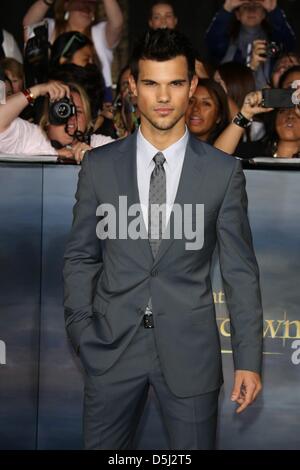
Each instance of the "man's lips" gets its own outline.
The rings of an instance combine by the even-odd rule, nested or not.
[[[162,107],[160,108],[155,108],[154,111],[162,116],[166,116],[170,114],[173,110],[173,108],[170,108]]]

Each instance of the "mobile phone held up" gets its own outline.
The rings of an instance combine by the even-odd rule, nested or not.
[[[291,88],[283,89],[269,89],[267,88],[262,90],[262,106],[268,108],[293,108],[295,105],[292,99],[293,94],[296,90]]]

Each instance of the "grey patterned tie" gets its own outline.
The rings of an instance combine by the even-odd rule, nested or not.
[[[161,217],[152,217],[151,210],[151,205],[154,204],[159,205],[166,204],[166,177],[163,165],[166,160],[162,152],[158,152],[154,157],[155,167],[151,175],[150,183],[149,196],[148,219],[148,237],[154,260],[158,252],[165,223]],[[144,318],[152,318],[147,316],[152,313],[152,301],[150,297],[145,313],[146,317]],[[151,329],[154,325],[151,320]],[[151,238],[152,233],[156,237]]]
[[[162,218],[160,213],[160,217],[155,217],[151,212],[151,207],[153,204],[157,205],[161,205],[166,204],[166,178],[165,171],[163,165],[166,160],[162,152],[158,152],[153,159],[155,163],[155,167],[151,175],[150,183],[149,196],[148,219],[148,235],[149,241],[154,259],[157,255],[162,237],[162,233],[164,228],[165,222]]]

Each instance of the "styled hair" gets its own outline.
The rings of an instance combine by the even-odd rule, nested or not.
[[[88,45],[91,46],[93,45],[92,41],[86,36],[76,31],[70,31],[59,35],[54,42],[51,48],[50,66],[54,67],[60,64],[60,59],[64,58],[70,63],[74,54],[79,50]]]
[[[150,29],[145,33],[135,47],[131,58],[130,65],[131,72],[135,80],[137,81],[139,72],[139,60],[152,60],[162,62],[170,60],[183,55],[187,61],[188,73],[190,82],[195,74],[195,53],[193,48],[187,38],[180,32],[166,28],[167,29],[158,29],[154,30]]]
[[[295,65],[289,68],[284,72],[280,78],[278,85],[279,88],[282,88],[283,86],[283,84],[290,74],[297,72],[299,73],[299,77],[300,75],[300,65]]]
[[[198,80],[197,88],[202,87],[206,89],[215,102],[218,109],[218,118],[219,122],[216,122],[214,127],[210,131],[207,141],[208,143],[213,144],[217,138],[227,126],[229,123],[229,110],[227,96],[224,90],[221,85],[210,78],[203,78]]]
[[[71,92],[78,93],[80,96],[82,102],[84,114],[85,114],[87,125],[87,131],[93,127],[92,123],[91,110],[88,96],[84,89],[80,85],[76,83],[71,83],[65,82],[63,83],[69,86]],[[39,121],[39,125],[45,134],[49,123],[49,100],[45,99],[44,103],[44,107],[42,115]]]
[[[228,95],[238,106],[240,108],[242,107],[244,100],[245,96],[256,89],[254,76],[251,70],[245,65],[233,62],[228,62],[220,65],[217,69],[220,75],[226,86]]]
[[[1,59],[0,64],[3,70],[8,70],[15,76],[21,79],[25,78],[24,77],[23,66],[20,62],[13,58],[7,58],[9,57]]]

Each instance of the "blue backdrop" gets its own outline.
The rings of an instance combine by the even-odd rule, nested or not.
[[[67,235],[70,228],[78,171],[75,166],[10,164],[1,163],[0,168],[0,408],[0,449],[77,449],[82,447],[81,424],[83,389],[80,364],[70,348],[64,329],[62,298],[62,258]],[[264,391],[254,405],[242,415],[237,416],[230,401],[233,374],[228,315],[216,257],[212,275],[217,315],[221,338],[225,381],[220,400],[218,447],[222,449],[300,449],[300,308],[299,280],[300,276],[300,204],[299,171],[270,171],[246,170],[249,214],[260,271],[264,311]],[[137,444],[140,449],[162,449],[167,447],[164,430],[152,391],[140,425]]]

